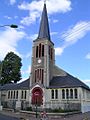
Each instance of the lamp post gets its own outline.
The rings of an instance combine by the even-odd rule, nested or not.
[[[0,25],[0,27],[6,27],[7,26],[11,28],[18,28],[18,26],[14,24],[9,24],[11,25]],[[2,74],[3,62],[1,62],[0,69],[0,82],[1,80]],[[0,112],[2,110],[1,99],[1,91],[0,94]]]
[[[12,25],[0,25],[0,27],[6,27],[7,26],[11,28],[18,28],[18,26],[14,24],[10,24]]]
[[[37,111],[38,113],[37,109],[38,103],[38,99],[39,95],[38,92],[35,92],[34,95],[35,95],[35,99],[36,111],[36,119],[38,115]]]

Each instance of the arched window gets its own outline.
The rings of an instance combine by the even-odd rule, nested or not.
[[[11,91],[11,100],[13,97],[13,91]]]
[[[73,89],[70,89],[70,98],[73,99]]]
[[[41,44],[39,44],[39,59],[41,56]]]
[[[44,55],[44,45],[42,45],[42,58]]]
[[[39,71],[39,80],[41,80],[41,68]]]
[[[13,98],[15,99],[15,92],[14,90],[14,94]]]
[[[43,85],[44,77],[44,69],[39,69],[35,70],[35,83],[38,82],[42,83]]]
[[[21,99],[23,99],[23,90],[21,94]]]
[[[78,98],[78,94],[77,89],[74,89],[74,93],[76,100]]]
[[[37,69],[37,83],[39,79],[39,69]]]
[[[8,99],[10,99],[10,91],[8,91]]]
[[[54,99],[54,90],[51,90],[51,99]]]
[[[38,58],[38,46],[36,46],[36,58]]]
[[[55,99],[58,99],[58,90],[56,88],[55,93]]]
[[[48,50],[49,53],[49,57],[50,55],[50,45],[49,48],[49,52]]]
[[[44,81],[44,70],[42,68],[42,85]]]
[[[16,99],[18,99],[18,90],[16,93]]]
[[[51,47],[51,59],[53,59],[53,49]]]
[[[69,99],[69,91],[70,90],[66,89],[66,98]]]
[[[26,89],[25,91],[25,97],[24,97],[26,100],[27,93]]]
[[[62,99],[65,99],[65,90],[63,88],[62,93]]]

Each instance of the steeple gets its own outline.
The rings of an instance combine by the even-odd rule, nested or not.
[[[50,35],[49,26],[47,13],[46,2],[45,0],[44,5],[42,15],[41,20],[39,32],[38,37],[38,39],[46,38],[46,39],[50,40]]]

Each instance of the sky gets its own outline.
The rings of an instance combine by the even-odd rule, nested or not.
[[[46,2],[48,14],[49,23],[51,38],[52,42],[53,41],[55,49],[55,55],[56,65],[60,67],[62,69],[75,77],[79,78],[81,80],[85,83],[90,86],[90,0],[47,0]],[[23,65],[21,70],[22,76],[22,81],[26,79],[30,76],[31,64],[32,48],[33,42],[37,37],[39,30],[41,16],[44,3],[44,0],[0,0],[0,60],[2,61],[6,55],[7,53],[12,51],[16,54],[20,56],[22,59],[22,63]],[[10,28],[9,26],[4,26],[7,25],[11,25],[9,24],[14,24],[19,25],[17,29]]]

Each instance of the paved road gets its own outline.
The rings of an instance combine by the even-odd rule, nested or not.
[[[88,112],[83,114],[81,113],[82,114],[77,114],[66,116],[56,118],[54,117],[55,118],[50,118],[50,120],[90,120],[90,112]]]
[[[5,115],[0,114],[0,120],[20,120],[20,119],[13,117],[12,117]]]
[[[7,111],[4,111],[0,112],[0,120],[24,120],[19,118],[25,118],[25,120],[39,120],[41,119],[39,118],[36,119],[35,116],[34,116],[27,114],[24,113],[22,114],[18,112],[16,113]],[[82,114],[77,114],[66,116],[59,116],[57,117],[55,116],[51,117],[50,115],[48,120],[90,120],[90,112],[88,112],[83,114],[81,113]],[[8,116],[8,117],[7,118],[7,116]],[[11,116],[11,117],[10,118],[10,116]],[[18,118],[15,118],[16,117]]]

